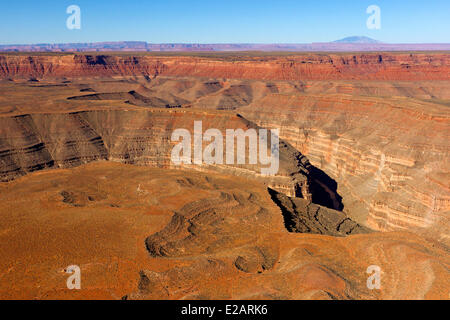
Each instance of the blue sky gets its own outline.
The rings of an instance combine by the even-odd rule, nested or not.
[[[397,43],[426,42],[450,42],[450,0],[444,0],[367,0],[339,0],[335,1],[323,0],[257,0],[192,0],[188,1],[172,0],[135,0],[119,1],[89,0],[25,1],[15,0],[3,4],[0,13],[0,44],[10,44],[84,42],[135,40],[157,43],[302,43],[331,41],[353,35],[364,35],[386,42]],[[73,3],[81,8],[81,30],[70,30],[66,28],[66,8]],[[381,30],[368,30],[365,22],[369,16],[366,12],[366,8],[373,4],[381,7]]]

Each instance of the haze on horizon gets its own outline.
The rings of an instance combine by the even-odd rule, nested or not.
[[[211,1],[201,0],[187,1],[175,0],[143,2],[134,0],[126,1],[107,1],[101,0],[94,2],[84,0],[58,1],[16,1],[4,6],[0,12],[0,44],[75,43],[115,41],[145,41],[151,43],[298,43],[329,42],[355,35],[366,36],[387,43],[449,43],[450,21],[447,16],[450,11],[450,2],[442,0],[431,0],[426,2],[415,0],[406,1],[366,0],[356,2],[347,0],[339,1],[324,0],[318,3],[300,0],[262,1]],[[78,5],[81,9],[81,30],[70,30],[66,27],[67,7],[71,5]],[[377,5],[381,10],[381,29],[367,29],[366,22],[369,15],[366,10],[369,5]]]

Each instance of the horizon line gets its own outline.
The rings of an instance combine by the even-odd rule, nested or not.
[[[381,41],[372,43],[368,42],[337,42],[340,40],[316,42],[151,42],[140,40],[120,40],[106,41],[102,40],[102,41],[69,42],[47,42],[25,43],[0,43],[0,46],[28,46],[51,45],[75,45],[98,44],[108,44],[131,43],[137,43],[151,45],[301,45],[322,44],[345,45],[430,45],[428,44],[437,45],[449,45],[450,42],[385,42]]]

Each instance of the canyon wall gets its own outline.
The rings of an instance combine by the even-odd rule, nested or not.
[[[356,97],[337,95],[286,95],[272,94],[247,107],[242,108],[238,111],[259,125],[270,128],[281,128],[280,137],[291,143],[295,148],[308,157],[312,164],[322,169],[338,182],[338,193],[343,196],[344,210],[357,221],[365,222],[374,229],[383,230],[418,230],[435,233],[443,240],[448,240],[450,201],[449,175],[450,141],[450,120],[448,112],[445,107],[431,103],[418,104],[406,99],[379,99],[368,97]]]
[[[86,111],[67,113],[40,113],[9,117],[0,117],[0,181],[9,181],[30,172],[47,168],[69,168],[93,161],[104,160],[163,168],[178,168],[171,162],[171,151],[177,142],[171,141],[171,134],[176,129],[184,128],[193,134],[193,121],[202,121],[203,129],[217,128],[225,133],[226,129],[241,129],[245,131],[250,128],[259,129],[241,117],[231,114],[206,113],[199,111],[153,109],[149,110],[116,110]],[[269,166],[260,164],[249,164],[247,144],[246,164],[202,164],[182,165],[195,170],[220,172],[257,180],[268,186],[291,196],[299,196],[338,209],[340,205],[339,197],[331,187],[326,187],[329,183],[325,176],[319,176],[315,173],[317,169],[310,165],[309,161],[287,143],[280,141],[279,169],[277,173],[271,176],[266,176],[261,173],[261,168]],[[203,142],[203,147],[210,143]],[[224,156],[227,151],[224,145]],[[236,142],[234,146],[235,152],[237,147]]]
[[[363,54],[302,54],[291,56],[256,56],[241,54],[221,56],[208,56],[202,57],[184,56],[110,55],[77,55],[73,54],[61,55],[0,55],[0,78],[18,78],[81,77],[117,76],[142,76],[153,77],[157,75],[178,76],[191,76],[217,78],[228,78],[274,80],[337,80],[341,79],[396,80],[450,80],[450,54],[413,53],[409,54],[399,53],[365,53]]]

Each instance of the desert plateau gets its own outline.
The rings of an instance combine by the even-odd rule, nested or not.
[[[159,53],[135,52],[0,52],[0,299],[241,299],[450,299],[450,55],[449,51],[353,52],[234,52]],[[195,123],[224,132],[230,129],[279,131],[279,162],[276,174],[262,175],[263,164],[250,162],[250,149],[243,163],[173,163],[171,157],[175,143],[170,137],[178,127],[194,133]],[[66,267],[77,264],[81,270],[81,290],[68,290]],[[370,265],[381,269],[381,288],[373,290],[367,285]],[[275,153],[272,147],[259,143],[259,152]]]

